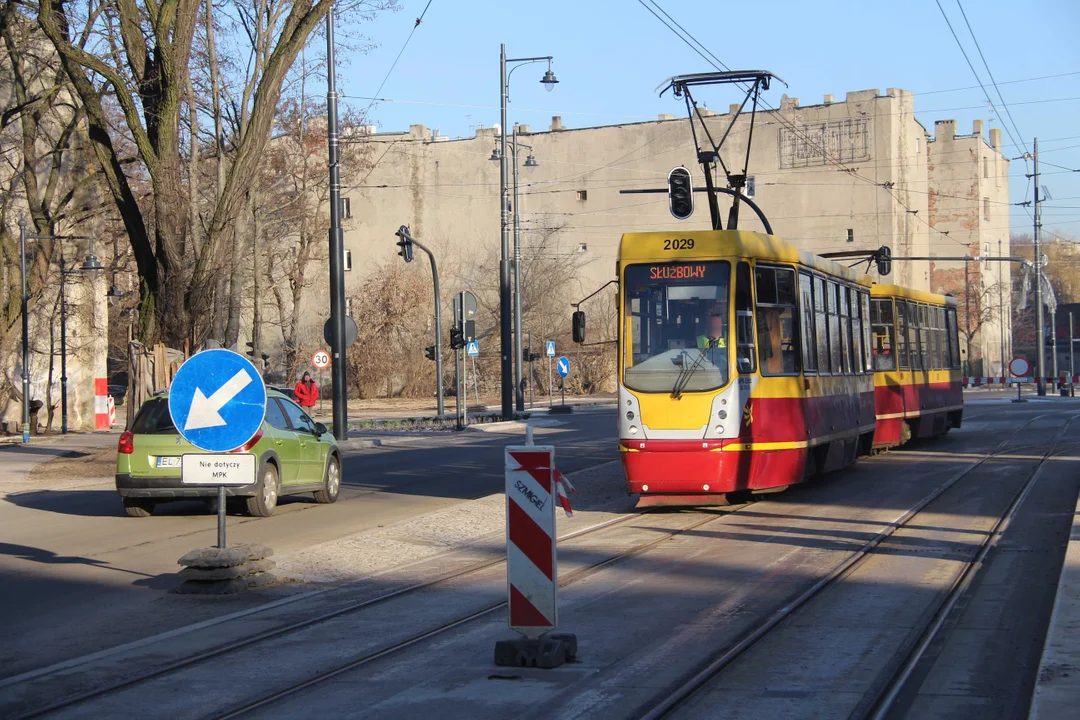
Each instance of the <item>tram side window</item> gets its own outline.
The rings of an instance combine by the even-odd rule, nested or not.
[[[909,360],[909,355],[907,350],[908,340],[908,326],[907,305],[906,301],[897,299],[895,312],[896,342],[896,356],[899,369],[909,369],[910,365]]]
[[[853,370],[852,364],[851,341],[851,329],[850,314],[849,289],[842,285],[838,287],[839,293],[839,305],[842,365],[844,374],[851,374]]]
[[[862,325],[863,345],[862,366],[865,372],[873,372],[873,366],[871,352],[872,347],[871,340],[870,311],[870,294],[867,292],[861,292],[861,309]]]
[[[935,317],[934,308],[922,305],[922,309],[925,314],[924,325],[928,338],[928,348],[926,370],[932,370],[937,369],[938,365],[938,339],[935,324]]]
[[[956,308],[946,308],[946,330],[949,346],[950,365],[953,369],[961,367],[956,311]]]
[[[873,299],[872,304],[871,318],[873,333],[873,370],[878,371],[888,371],[896,369],[896,356],[894,350],[894,340],[893,301],[889,298],[883,299]]]
[[[918,320],[918,305],[912,302],[908,303],[907,324],[908,347],[909,351],[911,368],[913,370],[919,370],[923,369],[922,358],[922,350],[920,344]]]
[[[946,366],[945,357],[947,354],[947,348],[945,344],[945,338],[942,321],[941,308],[935,307],[930,307],[929,311],[933,320],[933,324],[935,337],[935,360],[934,369],[938,370],[942,369]]]
[[[862,320],[860,314],[860,292],[854,288],[849,289],[851,304],[851,331],[852,353],[852,371],[856,374],[862,374],[864,371],[862,361]]]
[[[739,373],[751,373],[755,371],[754,348],[753,313],[753,302],[750,267],[747,262],[740,262],[737,267],[735,296],[736,306],[736,347],[737,369]]]
[[[805,374],[815,374],[817,370],[817,357],[814,330],[814,311],[812,287],[812,280],[810,275],[806,273],[800,273],[799,278],[801,310],[802,366]]]
[[[827,323],[825,283],[822,277],[814,276],[814,293],[815,327],[817,351],[820,374],[828,374],[832,371],[830,363],[830,356],[828,338],[828,327]]]
[[[840,331],[838,293],[838,284],[834,281],[828,281],[827,306],[831,369],[834,374],[839,374],[843,372],[842,354],[843,350],[840,339]]]
[[[918,306],[919,328],[919,333],[921,346],[922,360],[922,364],[921,369],[926,370],[930,369],[931,363],[932,348],[930,348],[929,340],[930,334],[927,307],[924,303]]]
[[[940,362],[939,369],[948,369],[950,366],[948,336],[946,330],[944,307],[935,308],[937,316],[937,324],[939,339]]]
[[[795,275],[794,269],[757,266],[755,270],[755,284],[757,296],[756,313],[759,357],[762,373],[766,375],[797,374],[798,368],[796,317]]]

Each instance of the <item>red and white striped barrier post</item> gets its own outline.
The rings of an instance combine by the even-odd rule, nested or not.
[[[108,400],[108,382],[107,378],[95,378],[94,384],[95,388],[95,430],[108,430],[110,427]]]
[[[506,512],[507,526],[507,585],[510,628],[520,633],[522,638],[498,641],[495,650],[495,664],[506,666],[556,667],[576,657],[577,643],[574,634],[550,632],[557,626],[557,593],[558,585],[555,512],[559,504],[570,514],[565,480],[554,464],[554,447],[532,445],[530,432],[525,446],[510,446],[505,449]]]

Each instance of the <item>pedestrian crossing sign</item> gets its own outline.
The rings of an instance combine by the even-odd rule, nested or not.
[[[478,342],[474,340],[467,343],[467,356],[471,357],[475,357],[479,355]]]

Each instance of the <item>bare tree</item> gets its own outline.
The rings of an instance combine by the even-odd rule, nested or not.
[[[200,339],[209,332],[208,319],[236,220],[243,209],[249,179],[255,176],[273,126],[282,86],[295,59],[332,4],[332,0],[258,0],[253,4],[237,0],[226,6],[234,47],[246,47],[245,83],[221,88],[233,126],[228,162],[202,237],[192,238],[183,160],[184,136],[181,111],[191,78],[189,70],[202,0],[177,0],[163,4],[133,0],[42,0],[37,21],[54,46],[85,110],[93,147],[131,243],[143,291],[142,335],[148,340],[162,340],[175,347]],[[141,207],[122,162],[119,148],[125,136],[130,137],[153,191],[149,207]],[[354,20],[368,18],[393,2],[374,0],[348,6]],[[85,25],[95,42],[81,46],[74,34],[76,25]],[[106,108],[113,97],[124,121],[118,126],[111,122]]]

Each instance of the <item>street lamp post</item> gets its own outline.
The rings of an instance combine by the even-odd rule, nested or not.
[[[20,256],[22,291],[21,306],[22,311],[23,401],[23,442],[28,444],[30,435],[29,414],[29,367],[28,296],[27,288],[25,243],[27,239],[50,240],[87,240],[89,244],[87,257],[80,269],[84,271],[96,271],[105,269],[94,253],[93,245],[94,237],[79,235],[28,235],[26,232],[27,224],[24,216],[20,220]],[[70,272],[67,268],[61,245],[60,268],[60,283],[59,292],[61,319],[61,431],[65,435],[68,429],[66,326],[66,275]]]
[[[507,69],[507,64],[518,64],[510,72],[524,64],[547,61],[548,69],[541,81],[550,92],[558,81],[551,69],[552,56],[506,58],[505,44],[500,45],[500,219],[501,241],[500,268],[500,341],[501,363],[501,406],[503,418],[508,420],[513,418],[515,388],[511,387],[511,377],[514,373],[512,333],[510,272],[509,199],[506,132],[509,75]],[[520,383],[516,393],[520,396]]]
[[[518,412],[524,411],[524,391],[522,385],[524,360],[523,349],[523,326],[522,313],[523,299],[521,277],[521,253],[519,203],[519,147],[529,150],[529,154],[523,165],[530,168],[539,166],[532,152],[534,147],[518,142],[518,127],[515,123],[513,130],[512,155],[513,171],[512,175],[513,195],[512,209],[513,213],[513,295],[514,381],[515,407]],[[501,160],[501,153],[497,147],[493,152],[491,160],[497,161]]]

